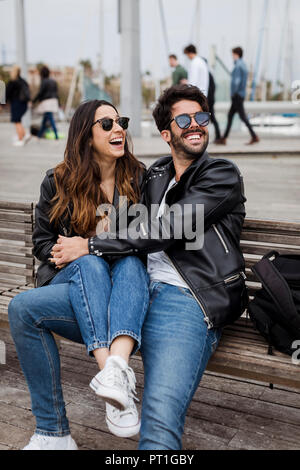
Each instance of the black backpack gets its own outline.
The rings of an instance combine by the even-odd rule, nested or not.
[[[26,102],[30,101],[30,91],[29,86],[25,80],[21,79],[19,79],[20,86],[19,93],[19,100],[22,102]]]
[[[252,271],[256,274],[262,284],[262,288],[256,292],[254,299],[248,304],[248,310],[250,317],[257,329],[269,343],[269,354],[272,354],[272,348],[273,346],[278,350],[289,355],[293,354],[299,345],[293,345],[294,341],[300,340],[300,256],[296,255],[279,255],[277,251],[272,251],[264,256],[261,260],[252,267]]]

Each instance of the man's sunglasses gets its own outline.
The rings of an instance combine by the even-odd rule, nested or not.
[[[129,122],[130,118],[126,117],[119,117],[115,119],[109,118],[105,118],[99,119],[92,124],[92,128],[95,124],[99,123],[104,131],[110,131],[113,127],[114,122],[116,122],[121,128],[125,130],[128,129]]]
[[[170,121],[169,126],[174,120],[180,129],[188,129],[190,126],[192,122],[192,118],[193,116],[195,120],[198,125],[204,127],[208,126],[210,119],[210,115],[212,115],[208,112],[197,112],[193,114],[182,114],[175,117]]]

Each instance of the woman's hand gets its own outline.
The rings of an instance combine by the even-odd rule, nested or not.
[[[57,240],[57,244],[53,246],[51,254],[53,258],[49,258],[49,261],[53,262],[56,266],[56,267],[61,269],[65,265],[77,259],[82,256],[89,254],[88,245],[88,240],[78,236],[74,237],[66,237],[59,235],[59,239]]]

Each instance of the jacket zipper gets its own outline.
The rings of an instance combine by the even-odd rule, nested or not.
[[[192,289],[187,281],[178,270],[168,254],[165,251],[166,256],[169,258],[170,262],[179,276],[184,282],[184,283],[188,285],[191,292],[193,296],[199,305],[203,313],[205,318],[205,322],[207,323],[208,329],[212,329],[213,328],[213,324],[210,320],[202,304],[199,300],[194,293]]]
[[[218,237],[224,248],[226,254],[230,253],[229,252],[229,250],[220,232],[217,228],[215,224],[213,224],[213,227]]]
[[[244,272],[242,270],[241,272],[226,279],[224,279],[224,283],[227,284],[233,282],[241,277],[245,280],[246,280],[246,276]]]

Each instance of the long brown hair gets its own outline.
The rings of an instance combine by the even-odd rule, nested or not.
[[[96,111],[101,106],[106,105],[111,106],[117,111],[111,103],[103,100],[94,100],[80,104],[72,119],[70,125],[64,159],[55,169],[55,180],[57,192],[52,201],[52,207],[50,211],[50,221],[57,224],[59,219],[65,217],[69,211],[71,215],[71,228],[78,234],[83,236],[95,229],[97,221],[96,214],[97,207],[101,204],[109,202],[105,194],[100,188],[101,178],[101,170],[94,157],[93,148],[89,145],[92,137],[92,127]],[[124,156],[117,160],[115,182],[120,195],[124,196],[133,203],[137,203],[140,197],[139,186],[139,175],[143,171],[141,163],[137,160],[129,150],[127,136],[126,138]]]

